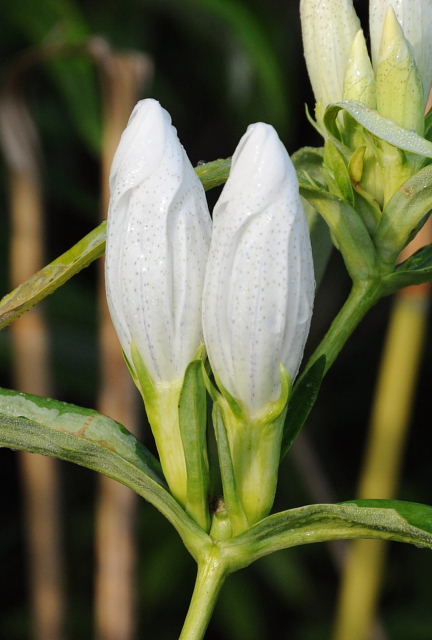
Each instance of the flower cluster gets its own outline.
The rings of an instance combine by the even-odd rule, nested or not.
[[[234,153],[230,175],[214,210],[212,224],[206,201],[204,190],[181,144],[167,112],[152,98],[139,102],[121,139],[112,168],[106,256],[106,282],[109,307],[130,370],[145,402],[165,476],[175,497],[184,505],[188,502],[188,477],[177,407],[188,363],[207,354],[217,386],[238,485],[245,485],[255,453],[241,453],[248,428],[260,432],[286,409],[288,384],[297,374],[309,328],[314,294],[314,279],[310,240],[293,164],[273,128],[260,122],[249,127]],[[256,520],[271,507],[276,482],[272,481],[261,509],[245,507],[247,521]],[[276,471],[279,460],[281,429],[279,422],[270,456]],[[263,468],[254,483],[264,485],[271,470]]]
[[[430,63],[432,55],[432,5],[431,0],[370,0],[369,12],[370,22],[371,60],[368,53],[364,34],[351,0],[301,0],[300,7],[304,48],[307,66],[317,104],[317,116],[319,120],[326,106],[344,100],[353,100],[362,102],[403,127],[423,133],[423,116],[432,82],[432,67]]]
[[[305,59],[316,101],[316,126],[324,138],[324,147],[320,158],[315,156],[320,169],[304,167],[300,181],[302,194],[325,219],[331,230],[334,242],[341,252],[348,270],[354,282],[381,278],[384,273],[391,274],[401,252],[425,221],[429,205],[427,194],[432,153],[430,117],[427,113],[432,80],[432,0],[370,0],[369,5],[371,55],[351,0],[301,0],[300,9]]]

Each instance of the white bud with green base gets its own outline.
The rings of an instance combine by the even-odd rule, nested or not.
[[[184,506],[189,504],[185,451],[179,421],[179,405],[185,374],[189,364],[203,352],[201,321],[201,307],[202,289],[211,231],[211,222],[203,188],[178,138],[168,113],[154,100],[143,100],[136,106],[121,140],[114,159],[110,178],[111,198],[109,211],[106,256],[106,281],[108,302],[112,318],[131,372],[144,400],[165,476],[173,494]]]
[[[261,123],[250,126],[240,142],[233,156],[230,176],[214,209],[212,240],[207,267],[203,298],[203,325],[205,342],[211,366],[220,392],[213,392],[216,403],[215,422],[225,499],[234,532],[245,528],[268,513],[273,503],[277,479],[284,414],[292,381],[297,374],[310,324],[314,294],[314,277],[310,240],[305,216],[300,199],[296,174],[290,158],[272,126]]]

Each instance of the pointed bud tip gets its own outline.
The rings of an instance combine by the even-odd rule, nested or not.
[[[230,193],[232,188],[238,189],[242,184],[249,189],[252,183],[259,189],[263,189],[262,193],[268,193],[288,178],[296,181],[295,172],[286,150],[273,126],[262,122],[258,122],[250,125],[240,141],[233,155],[231,172],[227,185],[226,193]]]
[[[149,98],[140,101],[136,104],[129,119],[128,124],[121,137],[112,165],[110,177],[110,185],[113,190],[114,183],[120,184],[123,191],[134,187],[144,176],[152,172],[159,163],[162,154],[167,133],[171,129],[175,131],[171,124],[171,118],[168,112],[162,108],[157,100]]]

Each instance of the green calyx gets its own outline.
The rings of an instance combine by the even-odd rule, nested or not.
[[[217,535],[227,535],[227,516],[230,522],[230,534],[237,535],[268,514],[273,504],[276,489],[285,414],[291,390],[291,376],[281,364],[281,392],[278,400],[267,405],[258,415],[252,416],[219,384],[220,392],[216,392],[213,416],[224,496],[223,507],[216,510],[213,519],[212,531]]]
[[[130,372],[143,398],[148,418],[156,444],[162,468],[169,487],[173,495],[205,532],[210,529],[210,518],[208,506],[209,465],[207,455],[206,422],[207,413],[206,404],[206,393],[202,370],[203,365],[202,360],[194,360],[187,368],[183,379],[166,382],[154,382],[148,372],[136,344],[131,342],[131,362],[126,358]],[[199,355],[204,355],[201,349]]]
[[[309,205],[322,216],[329,228],[334,245],[341,253],[354,284],[369,281],[382,284],[382,292],[392,290],[399,278],[389,278],[396,267],[400,253],[425,222],[432,208],[432,142],[418,134],[419,127],[410,130],[376,110],[360,102],[347,100],[327,107],[323,120],[325,132],[325,144],[320,167],[315,167],[313,176],[300,167],[299,176],[300,192]],[[419,273],[415,279],[424,277]]]

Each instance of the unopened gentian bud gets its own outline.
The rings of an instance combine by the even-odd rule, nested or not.
[[[357,33],[353,41],[345,72],[343,92],[343,100],[351,100],[361,102],[372,109],[376,109],[376,101],[375,78],[374,73],[367,49],[365,38],[361,28]]]
[[[300,11],[304,52],[310,79],[316,102],[316,114],[319,121],[322,116],[323,111],[328,104],[342,100],[346,67],[353,41],[360,28],[360,23],[353,6],[352,0],[300,0]]]
[[[392,7],[389,7],[386,15],[382,32],[381,44],[376,65],[376,79],[377,109],[381,115],[392,120],[406,129],[413,130],[422,135],[424,127],[424,98],[422,82],[416,64],[411,46],[406,39]]]
[[[375,69],[377,68],[384,23],[388,9],[392,7],[406,39],[411,45],[414,57],[422,81],[425,103],[432,85],[432,67],[431,63],[432,55],[432,0],[370,0],[369,7],[369,13],[372,59]]]
[[[113,322],[131,372],[144,400],[165,475],[173,493],[182,503],[186,499],[186,471],[178,420],[178,400],[186,368],[202,347],[201,314],[202,289],[211,231],[211,222],[203,188],[177,136],[169,115],[156,100],[148,99],[138,103],[123,134],[113,162],[110,181],[111,199],[109,210],[106,255],[106,282],[108,302]]]
[[[314,294],[314,277],[310,240],[305,216],[300,199],[296,174],[291,160],[272,126],[261,123],[250,126],[240,142],[233,156],[230,176],[214,209],[212,238],[203,294],[203,330],[210,363],[221,392],[221,405],[230,446],[236,481],[248,522],[256,521],[269,511],[273,502],[279,461],[283,418],[290,382],[297,374],[310,324]]]

